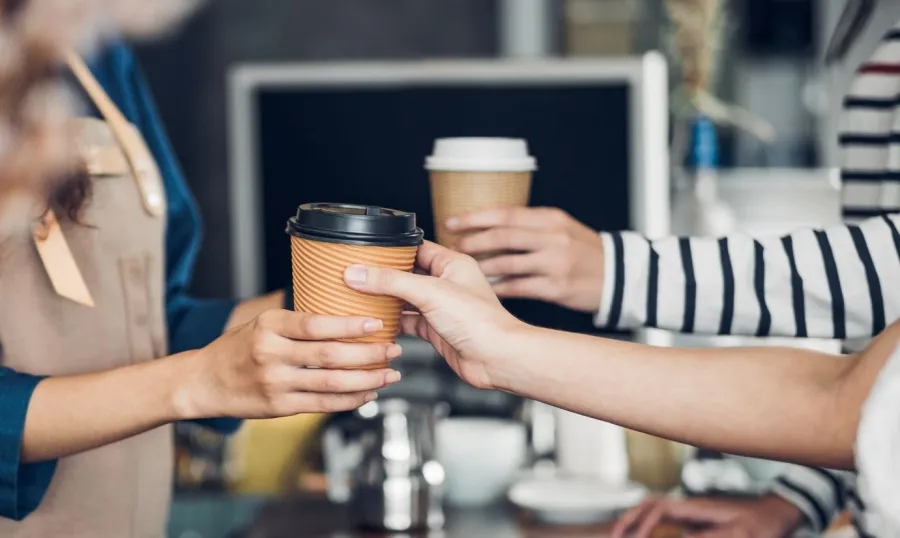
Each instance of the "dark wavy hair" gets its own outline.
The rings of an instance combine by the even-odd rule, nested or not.
[[[60,218],[64,217],[79,224],[86,224],[83,220],[83,212],[92,195],[93,189],[93,182],[88,172],[86,165],[81,165],[78,170],[74,171],[57,183],[50,195],[48,207],[54,210]]]
[[[92,194],[92,180],[85,164],[81,163],[75,169],[61,177],[51,177],[47,194],[47,207],[54,210],[60,218],[67,218],[72,221],[82,223],[83,211]],[[3,98],[13,103],[23,103],[30,89],[41,83],[52,82],[62,83],[64,70],[59,64],[58,56],[46,48],[38,45],[24,47],[26,69],[21,80],[4,80],[9,85]],[[14,23],[27,4],[29,0],[0,0],[0,21],[4,24]],[[19,107],[13,105],[12,124],[19,128],[29,128],[23,124],[19,115],[15,112]]]

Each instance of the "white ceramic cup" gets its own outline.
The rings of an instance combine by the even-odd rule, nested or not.
[[[445,497],[448,504],[459,506],[483,506],[499,501],[518,476],[526,460],[526,430],[524,424],[515,421],[483,418],[450,418],[439,422],[436,431],[436,446],[437,458],[445,472]]]

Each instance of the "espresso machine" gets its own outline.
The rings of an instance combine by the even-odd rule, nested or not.
[[[327,493],[330,501],[341,504],[352,503],[353,513],[362,527],[398,532],[426,529],[441,529],[444,523],[442,505],[443,497],[444,471],[435,458],[435,425],[449,411],[446,405],[430,402],[417,402],[396,398],[370,402],[356,411],[333,422],[323,433],[323,450],[328,484]]]

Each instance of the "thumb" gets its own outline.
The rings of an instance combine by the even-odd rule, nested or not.
[[[439,279],[430,276],[420,275],[394,269],[359,265],[353,265],[346,269],[344,275],[345,283],[352,289],[371,295],[381,295],[395,297],[405,301],[421,311],[429,310],[431,305],[436,304],[439,291]]]

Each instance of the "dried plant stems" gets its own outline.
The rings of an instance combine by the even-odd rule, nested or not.
[[[671,45],[673,54],[680,67],[682,79],[681,84],[682,90],[688,99],[693,100],[702,93],[708,91],[714,77],[720,48],[724,21],[722,0],[665,0],[666,7],[672,26]]]

